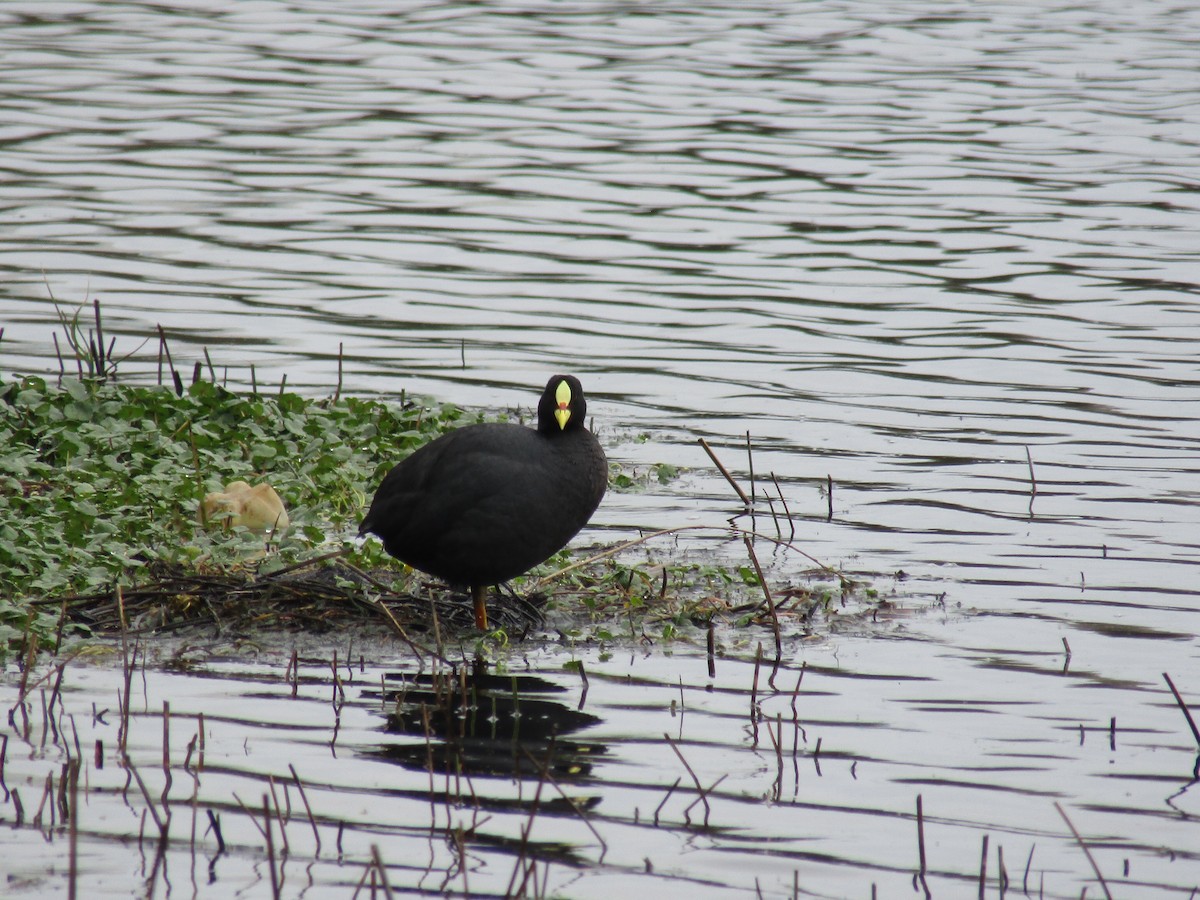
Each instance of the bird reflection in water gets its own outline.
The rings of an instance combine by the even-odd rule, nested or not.
[[[539,778],[543,771],[559,783],[588,778],[594,757],[605,752],[604,745],[563,739],[569,735],[601,722],[598,717],[571,707],[567,701],[567,688],[535,675],[492,675],[485,663],[477,661],[474,665],[432,674],[388,676],[388,681],[399,684],[394,688],[388,687],[382,700],[388,711],[385,732],[418,739],[387,744],[378,750],[381,757],[413,769],[455,775]]]

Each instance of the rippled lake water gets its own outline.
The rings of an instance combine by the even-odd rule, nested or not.
[[[936,896],[975,896],[986,839],[986,891],[1034,896],[1188,896],[1200,885],[1196,743],[1161,674],[1200,703],[1200,6],[1158,1],[1060,3],[74,3],[0,5],[0,371],[56,370],[52,295],[63,305],[100,297],[119,349],[132,350],[161,323],[180,363],[205,349],[234,385],[286,380],[308,393],[398,394],[401,390],[472,406],[528,409],[551,371],[582,377],[608,456],[629,467],[665,462],[685,467],[682,478],[651,491],[609,495],[582,540],[608,541],[663,527],[750,523],[695,441],[703,436],[748,486],[748,433],[758,493],[775,492],[772,474],[794,515],[798,546],[824,562],[862,573],[897,602],[891,621],[788,632],[777,690],[754,684],[753,646],[763,635],[730,635],[711,678],[699,643],[605,650],[534,645],[487,687],[560,722],[565,801],[510,738],[456,762],[470,786],[419,758],[440,741],[394,711],[423,685],[402,646],[374,645],[337,691],[326,661],[332,648],[305,646],[303,687],[292,697],[284,654],[206,656],[185,672],[152,663],[135,681],[130,754],[149,800],[113,758],[120,666],[70,663],[47,728],[54,671],[8,722],[1,867],[13,895],[64,894],[68,838],[47,805],[34,828],[37,797],[81,746],[80,895],[351,897],[376,848],[397,891],[662,896],[920,896],[916,797],[922,797],[927,883]],[[660,552],[738,558],[742,541],[705,531],[683,533]],[[274,791],[290,813],[273,856],[250,811]],[[172,840],[157,866],[149,814],[172,805]],[[810,562],[790,550],[767,559],[772,580],[798,579]],[[124,365],[152,378],[157,343]],[[186,757],[205,717],[205,770]],[[223,823],[224,855],[207,829],[211,809]],[[19,674],[4,678],[6,706],[15,705]]]

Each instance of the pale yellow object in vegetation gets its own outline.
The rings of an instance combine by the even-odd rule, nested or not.
[[[206,523],[218,522],[230,526],[242,526],[254,531],[272,533],[283,532],[289,525],[289,519],[282,501],[276,492],[268,483],[264,482],[252,487],[246,482],[238,480],[226,485],[224,491],[208,493],[201,504],[201,520]]]

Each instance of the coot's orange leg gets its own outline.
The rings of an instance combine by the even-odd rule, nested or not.
[[[477,628],[482,631],[488,630],[488,623],[486,607],[487,585],[473,585],[471,589],[476,623]]]

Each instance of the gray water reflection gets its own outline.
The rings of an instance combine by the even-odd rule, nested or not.
[[[582,374],[609,457],[631,466],[667,461],[690,467],[680,481],[645,494],[609,494],[591,536],[614,539],[642,528],[722,523],[741,509],[693,442],[704,435],[745,481],[745,435],[753,434],[755,472],[777,475],[809,554],[875,575],[912,607],[986,614],[929,626],[923,642],[865,642],[893,674],[923,673],[948,696],[996,698],[1021,685],[1034,705],[954,712],[954,722],[999,719],[1017,742],[1047,721],[1067,730],[1132,720],[1145,753],[1188,750],[1160,685],[1166,669],[1196,696],[1200,530],[1197,391],[1200,72],[1194,64],[1200,9],[1166,0],[1090,4],[778,2],[638,6],[605,2],[333,5],[269,0],[255,4],[9,3],[0,8],[0,369],[51,369],[49,288],[63,302],[99,295],[126,350],[162,323],[186,365],[207,346],[235,383],[281,379],[316,394],[331,391],[342,346],[347,392],[425,392],[466,405],[527,408],[549,369]],[[979,745],[929,726],[904,745],[906,718],[883,717],[891,756],[948,783]],[[1039,800],[1039,829],[1061,835],[1043,794],[1082,766],[1105,767],[1092,740],[1015,783]],[[688,532],[660,552],[741,557],[741,541]],[[762,551],[774,577],[788,582],[808,561]],[[1149,766],[1112,779],[1136,794],[1165,772]],[[952,816],[997,801],[958,787]],[[728,882],[737,854],[700,854],[687,845]],[[1146,874],[1179,885],[1179,856]],[[917,789],[879,796],[907,814]],[[996,818],[1019,832],[1027,803]],[[154,372],[151,345],[126,370]],[[1069,678],[1060,674],[1064,636],[1073,650]],[[832,521],[825,521],[827,475],[834,481]],[[939,653],[958,661],[952,676],[935,664]],[[910,847],[880,867],[911,865]],[[1130,833],[1093,821],[1095,836]],[[978,856],[963,839],[954,860]]]
[[[128,744],[144,793],[117,763],[119,669],[71,663],[52,699],[50,682],[14,708],[4,768],[6,789],[24,796],[25,824],[11,833],[4,866],[17,895],[63,893],[67,831],[36,797],[84,747],[79,828],[79,891],[89,897],[128,896],[136,884],[166,896],[271,896],[271,859],[285,896],[344,897],[368,874],[374,846],[380,850],[390,885],[397,890],[503,895],[533,865],[544,894],[585,897],[664,891],[670,896],[793,895],[831,897],[905,894],[919,869],[916,797],[922,797],[927,883],[936,897],[975,892],[983,838],[988,837],[989,896],[997,889],[1002,865],[1012,894],[1076,898],[1095,876],[1053,804],[1069,809],[1117,896],[1186,896],[1198,877],[1194,748],[1181,733],[1181,717],[1160,686],[1140,681],[1131,658],[1063,665],[1062,654],[1010,650],[1013,622],[957,616],[899,631],[794,645],[775,677],[774,689],[746,657],[724,655],[709,678],[702,653],[579,652],[588,680],[558,669],[562,650],[528,647],[523,667],[500,674],[443,672],[440,684],[406,664],[399,671],[383,661],[339,666],[335,685],[328,661],[302,657],[295,686],[283,663],[204,660],[192,673],[153,668],[134,676]],[[277,809],[274,857],[266,855],[260,817],[264,796]],[[172,835],[160,859],[150,806]],[[225,850],[219,851],[209,811],[219,824]],[[7,683],[5,704],[16,702],[15,685]],[[11,825],[15,801],[0,807]]]

